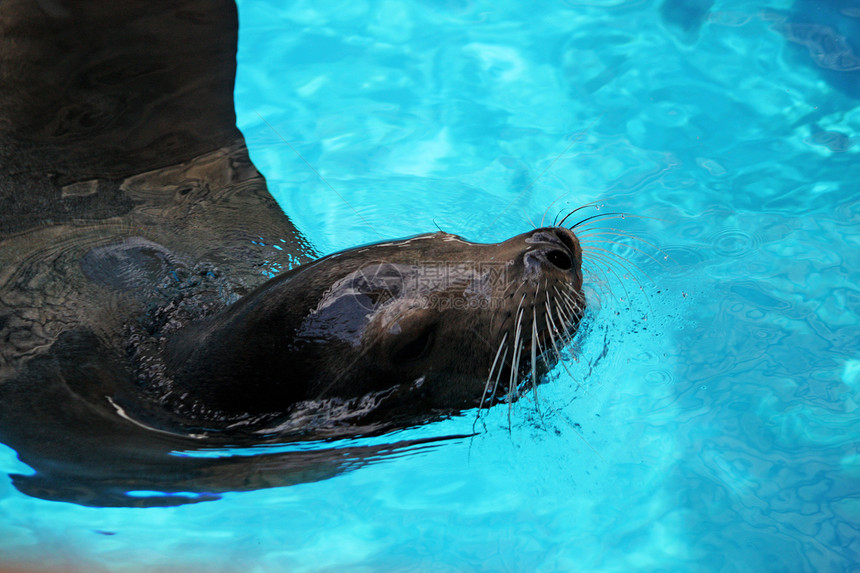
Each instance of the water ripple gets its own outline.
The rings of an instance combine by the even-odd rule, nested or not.
[[[753,252],[760,246],[761,242],[759,238],[754,234],[738,229],[724,229],[711,237],[710,242],[715,253],[719,256],[730,258],[741,258]]]

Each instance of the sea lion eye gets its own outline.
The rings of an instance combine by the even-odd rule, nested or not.
[[[435,325],[431,325],[418,332],[416,336],[411,337],[398,346],[391,357],[394,362],[409,362],[417,360],[426,355],[432,347],[435,340]]]

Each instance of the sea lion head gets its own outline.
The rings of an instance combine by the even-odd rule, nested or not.
[[[567,228],[546,226],[495,244],[472,243],[456,235],[441,232],[363,246],[330,255],[276,277],[239,301],[214,320],[187,329],[168,350],[177,390],[195,402],[198,411],[223,416],[264,414],[305,408],[332,413],[334,401],[355,415],[415,421],[487,404],[516,391],[519,383],[537,377],[544,367],[556,362],[562,347],[576,330],[585,305],[582,289],[582,251],[577,237]]]

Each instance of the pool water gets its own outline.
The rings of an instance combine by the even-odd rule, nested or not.
[[[556,2],[474,1],[284,2],[241,1],[236,112],[254,161],[290,217],[321,255],[366,242],[443,229],[475,241],[499,241],[588,203],[580,218],[611,212],[628,214],[588,226],[614,235],[582,231],[583,242],[600,249],[585,263],[590,312],[566,362],[539,389],[510,408],[501,404],[475,424],[475,412],[381,438],[392,441],[479,432],[312,483],[224,495],[219,501],[169,508],[90,508],[29,498],[0,479],[0,565],[28,570],[113,571],[860,571],[860,161],[860,3],[853,1],[596,0]],[[0,445],[0,471],[28,472],[12,450]]]

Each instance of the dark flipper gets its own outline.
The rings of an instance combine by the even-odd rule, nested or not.
[[[155,204],[196,187],[244,182],[215,203],[227,203],[234,194],[252,198],[242,209],[253,208],[241,221],[260,235],[271,234],[287,241],[286,250],[295,254],[308,249],[265,189],[265,183],[250,164],[242,136],[236,127],[233,98],[238,30],[237,9],[231,0],[184,0],[165,4],[142,0],[114,3],[97,0],[4,2],[0,10],[0,205],[0,237],[48,223],[55,224],[81,219],[89,221],[127,215],[142,198],[129,195],[121,184],[130,177],[174,166],[166,179],[154,181],[149,190],[162,193],[145,197]],[[220,150],[214,171],[178,174],[181,165]],[[205,206],[218,225],[218,204]],[[234,238],[227,228],[225,238]]]
[[[50,170],[67,181],[124,177],[182,162],[234,143],[241,136],[236,128],[232,93],[236,67],[237,15],[233,1],[189,0],[164,4],[135,0],[114,4],[99,0],[7,2],[2,8],[2,61],[4,80],[0,86],[0,131],[16,145],[4,147],[5,160],[16,160],[15,170]]]
[[[193,449],[204,444],[187,436],[169,436],[141,427],[123,416],[118,403],[133,403],[138,382],[129,335],[156,337],[150,309],[192,307],[198,312],[221,307],[265,281],[273,271],[308,259],[310,249],[268,192],[264,180],[251,163],[234,119],[233,96],[238,14],[232,0],[189,0],[167,3],[138,0],[117,3],[100,0],[23,0],[0,3],[0,442],[12,447],[37,474],[15,479],[22,489],[43,497],[95,504],[136,503],[120,492],[132,489],[176,490],[175,480],[199,477],[211,493],[228,490],[244,478],[242,469],[221,472],[227,461],[171,457],[172,449]],[[321,467],[289,471],[289,463],[276,469],[270,483],[288,483],[335,474],[343,465],[327,463],[321,453]],[[191,497],[157,502],[176,503],[206,499]],[[168,313],[161,316],[161,327],[177,319]],[[74,493],[79,487],[89,491],[81,499]]]

